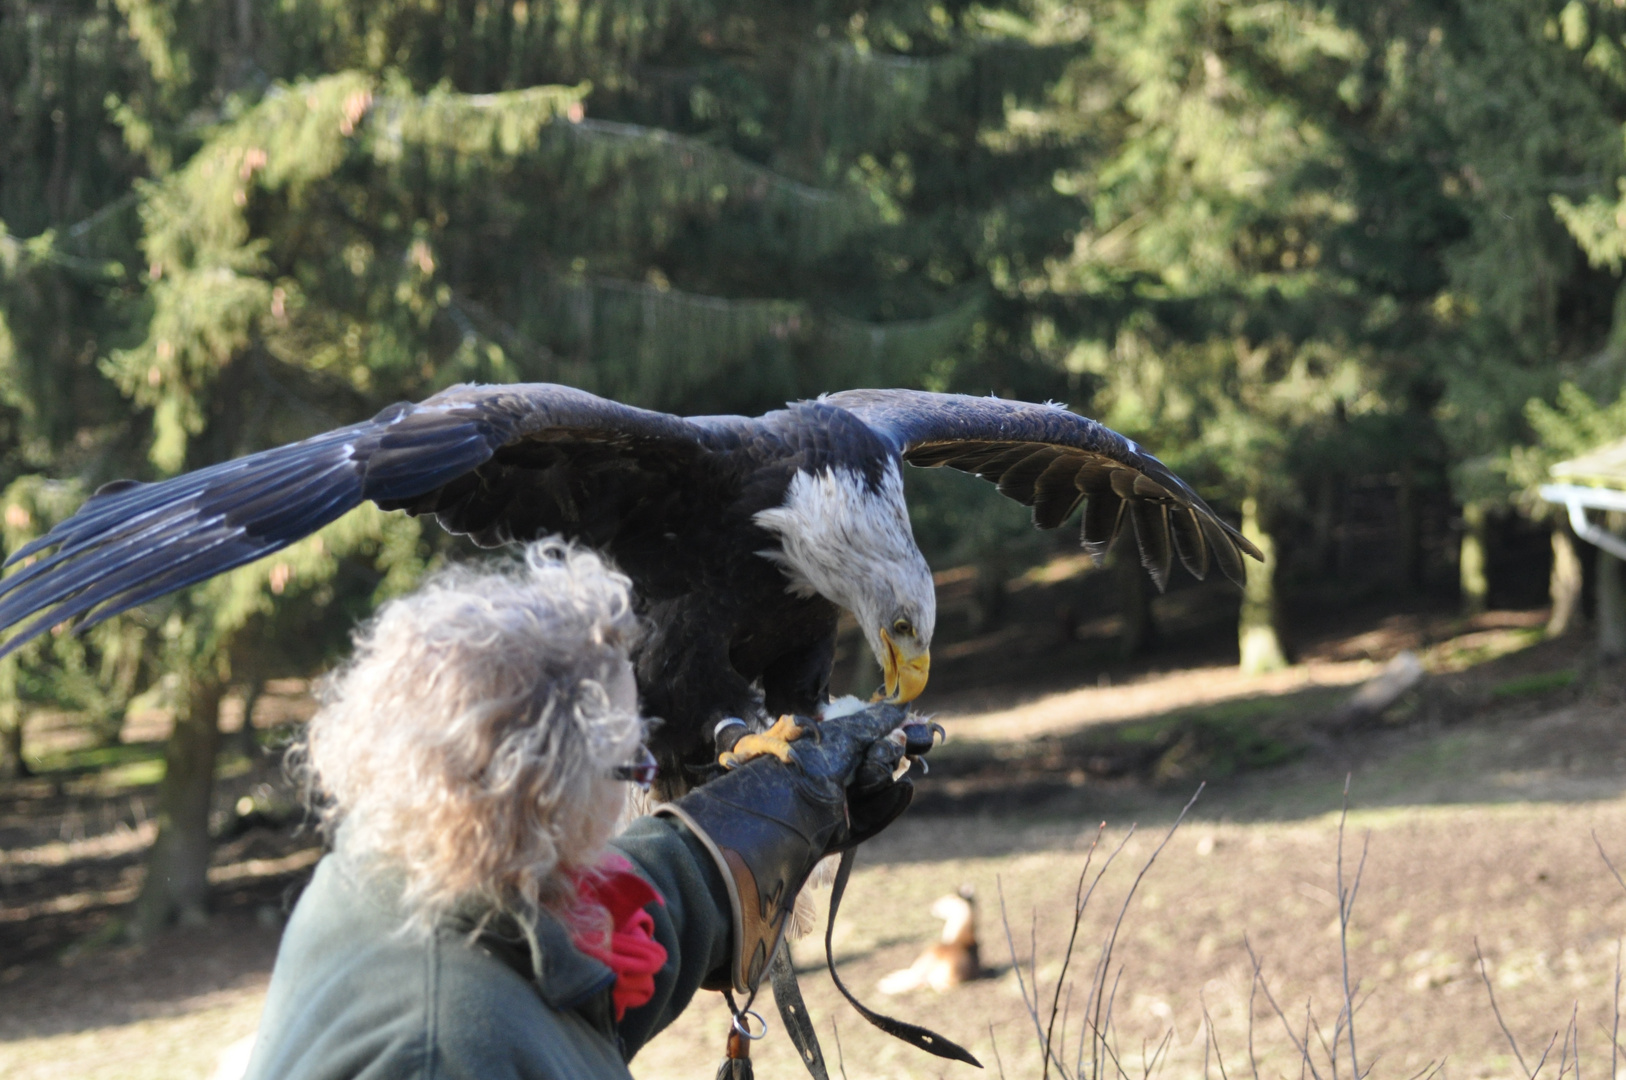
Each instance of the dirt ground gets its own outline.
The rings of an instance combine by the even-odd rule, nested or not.
[[[862,853],[833,937],[842,976],[867,1004],[960,1040],[998,1076],[1039,1075],[1038,1040],[1022,994],[1037,982],[1045,1017],[1061,971],[1078,877],[1095,845],[1091,876],[1118,850],[1083,913],[1056,1035],[1072,1073],[1090,990],[1103,944],[1135,879],[1201,780],[1209,785],[1141,882],[1124,916],[1106,978],[1112,1004],[1099,1015],[1118,1075],[1200,1076],[1251,1075],[1250,1044],[1261,1076],[1295,1075],[1306,1037],[1321,1075],[1342,1003],[1337,862],[1342,787],[1350,776],[1352,809],[1343,836],[1346,886],[1367,851],[1347,940],[1359,1068],[1403,1080],[1443,1061],[1443,1076],[1519,1075],[1475,964],[1476,939],[1501,1012],[1531,1067],[1557,1031],[1551,1062],[1575,1057],[1562,1032],[1574,1015],[1583,1069],[1608,1069],[1618,945],[1626,929],[1626,893],[1599,856],[1596,842],[1626,867],[1626,678],[1588,665],[1584,641],[1539,642],[1540,612],[1496,612],[1467,624],[1440,614],[1359,617],[1303,633],[1298,666],[1278,675],[1245,680],[1210,641],[1213,619],[1176,594],[1158,602],[1166,639],[1146,661],[1112,658],[1107,627],[1018,618],[1022,631],[965,636],[927,699],[952,733],[908,816]],[[0,789],[0,1075],[8,1077],[209,1077],[222,1050],[253,1030],[282,921],[319,852],[299,824],[271,754],[229,758],[221,783],[216,915],[206,927],[179,928],[142,950],[116,943],[116,914],[138,888],[158,730],[127,732],[129,747],[101,760],[48,727],[35,734],[61,768]],[[822,967],[822,929],[794,950],[827,1055],[851,1077],[971,1077],[975,1070],[926,1057],[872,1029],[838,997]],[[938,932],[930,901],[965,884],[974,888],[986,977],[947,994],[879,995],[879,978],[909,963]],[[640,1080],[712,1076],[727,1021],[719,1001],[701,1001],[633,1062]],[[1377,724],[1330,733],[1318,721],[1402,647],[1419,651],[1431,675]],[[756,1052],[760,1077],[802,1075],[771,1006],[763,1005],[773,1031]],[[286,685],[254,711],[263,736],[299,716],[302,687]],[[1340,1075],[1349,1075],[1347,1034],[1340,1036]]]

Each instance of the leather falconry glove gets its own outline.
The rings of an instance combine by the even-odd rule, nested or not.
[[[931,729],[925,722],[907,723],[906,709],[882,703],[847,716],[805,725],[803,737],[791,744],[790,766],[769,755],[755,758],[672,803],[660,805],[653,813],[681,819],[708,848],[728,887],[733,920],[734,958],[725,984],[714,976],[707,989],[729,988],[749,997],[764,975],[798,894],[815,865],[827,854],[842,851],[878,833],[907,807],[914,789],[907,780],[892,777],[904,754],[921,755],[933,745]]]

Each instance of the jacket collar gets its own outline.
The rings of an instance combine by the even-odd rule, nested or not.
[[[478,943],[505,963],[533,981],[544,1001],[556,1010],[585,1010],[591,1001],[611,988],[617,976],[607,966],[577,949],[564,923],[545,913],[530,922],[506,913],[494,914],[476,909],[456,912],[446,920],[448,928],[465,937],[476,933]]]
[[[617,977],[609,967],[577,949],[565,924],[544,911],[534,921],[520,919],[511,914],[495,912],[483,904],[468,902],[444,917],[436,933],[449,933],[466,946],[481,948],[533,983],[544,1002],[556,1010],[581,1011],[590,1022],[597,1023],[600,1010],[609,1016],[609,992]],[[366,901],[398,918],[402,917],[400,898],[402,883],[399,873],[365,865],[347,849],[341,829],[335,852],[346,876]]]

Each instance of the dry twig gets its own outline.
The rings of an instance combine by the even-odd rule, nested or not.
[[[1253,964],[1255,985],[1263,990],[1267,1001],[1276,1015],[1301,1058],[1301,1076],[1305,1069],[1317,1080],[1323,1080],[1310,1056],[1307,1044],[1308,1030],[1308,1005],[1307,1009],[1307,1027],[1304,1041],[1299,1038],[1262,977],[1262,962],[1252,948],[1251,940],[1244,934],[1244,945]]]
[[[1208,1054],[1211,1045],[1219,1069],[1221,1080],[1229,1080],[1223,1061],[1223,1055],[1217,1039],[1217,1035],[1205,1000],[1202,1000],[1202,1006],[1206,1036],[1204,1051],[1204,1078],[1208,1079]]]
[[[1476,936],[1474,940],[1476,955],[1479,963],[1480,973],[1488,994],[1493,1011],[1499,1026],[1510,1045],[1521,1067],[1525,1072],[1528,1080],[1533,1080],[1541,1070],[1559,1036],[1559,1032],[1555,1031],[1533,1070],[1527,1065],[1517,1044],[1516,1039],[1503,1018],[1496,1001],[1493,988],[1488,976],[1488,968]]]
[[[1061,966],[1046,1015],[1041,1015],[1040,998],[1042,993],[1037,972],[1037,914],[1030,922],[1029,962],[1025,973],[1016,951],[1002,879],[996,878],[1001,920],[1023,1004],[1032,1024],[1042,1055],[1042,1077],[1047,1079],[1052,1066],[1062,1080],[1078,1080],[1083,1077],[1101,1080],[1109,1064],[1125,1080],[1129,1077],[1111,1044],[1112,1013],[1122,972],[1112,973],[1111,958],[1128,909],[1145,876],[1206,787],[1201,784],[1136,875],[1102,947],[1083,1006],[1077,1054],[1070,1076],[1063,1057],[1074,986],[1067,981],[1084,916],[1098,885],[1137,830],[1132,826],[1091,878],[1090,871],[1106,825],[1102,823],[1090,848],[1076,885],[1071,924]],[[1172,1028],[1148,1061],[1143,1047],[1142,1073],[1147,1079],[1166,1058],[1173,1036]]]

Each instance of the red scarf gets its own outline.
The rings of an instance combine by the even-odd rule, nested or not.
[[[579,950],[607,965],[617,975],[612,994],[616,1021],[620,1021],[628,1009],[644,1005],[654,996],[654,976],[666,963],[668,952],[653,936],[654,918],[646,908],[651,902],[664,906],[664,898],[643,878],[634,872],[627,859],[611,853],[592,871],[574,875],[579,900],[608,912],[611,928],[607,941],[601,932],[575,932],[572,939]]]

